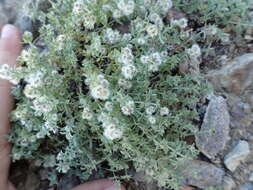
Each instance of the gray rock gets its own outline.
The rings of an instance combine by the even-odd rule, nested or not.
[[[230,117],[228,111],[227,105],[225,99],[219,96],[218,97],[214,96],[211,99],[209,104],[207,108],[203,123],[201,127],[201,129],[198,135],[196,135],[196,144],[199,150],[206,155],[209,159],[214,159],[216,155],[224,149],[226,144],[229,139],[229,129]]]
[[[37,189],[40,185],[40,181],[39,176],[38,176],[33,172],[29,172],[24,186],[24,190],[32,190]]]
[[[249,181],[252,181],[253,183],[253,171],[249,177]]]
[[[231,177],[225,176],[223,182],[223,189],[226,190],[233,190],[236,186],[235,182],[234,181]]]
[[[238,189],[241,190],[253,190],[253,184],[251,183],[247,183],[243,185]]]
[[[241,141],[243,140],[239,141],[237,145],[234,147],[232,151],[225,156],[224,162],[227,168],[232,172],[236,170],[236,169],[240,164],[240,163],[244,161],[250,152],[249,145],[247,141]]]
[[[238,95],[245,91],[248,87],[252,86],[253,82],[253,53],[248,53],[250,54],[245,54],[236,58],[222,67],[221,69],[209,72],[207,76],[207,78],[211,81],[214,86],[216,90],[220,91],[224,90]]]
[[[8,21],[8,16],[7,18],[6,14],[4,14],[4,11],[2,6],[0,4],[0,26],[6,24]]]
[[[222,184],[225,173],[222,169],[206,162],[195,160],[196,161],[184,162],[179,169],[179,173],[183,178],[183,184],[195,186],[201,188],[206,188],[214,186],[217,186]]]
[[[67,174],[63,176],[60,180],[58,187],[59,190],[68,190],[80,184],[80,183],[77,177],[74,176],[69,174]]]

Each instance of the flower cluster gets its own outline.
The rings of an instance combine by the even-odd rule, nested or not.
[[[104,41],[110,44],[114,44],[118,42],[119,42],[121,36],[119,32],[120,31],[114,30],[111,28],[107,28],[104,33]]]
[[[201,50],[198,44],[193,44],[191,48],[187,49],[187,52],[190,58],[195,59],[196,59],[201,56]]]
[[[159,67],[163,62],[164,57],[166,57],[167,53],[168,52],[164,51],[160,53],[158,52],[151,53],[150,55],[142,55],[140,58],[141,63],[145,65],[148,65],[148,70],[151,72],[155,72],[159,71]]]
[[[186,28],[188,25],[188,20],[185,18],[180,18],[182,19],[174,20],[171,21],[171,25],[173,25],[177,26],[182,29]]]
[[[132,14],[134,12],[135,4],[134,0],[119,0],[117,4],[117,6],[120,11],[121,12],[115,13],[114,12],[114,17],[118,18],[121,16],[117,16],[115,15],[121,15],[128,16]]]
[[[73,11],[72,11],[75,16],[76,22],[78,25],[82,24],[88,29],[93,29],[96,22],[96,17],[91,10],[92,9],[89,9],[88,5],[83,2],[85,1],[79,0],[75,2],[73,6]]]
[[[109,84],[108,80],[105,79],[104,75],[100,74],[99,75],[91,76],[91,78],[87,78],[85,81],[86,84],[89,85],[90,91],[91,96],[95,99],[105,100],[109,98],[110,94],[111,93],[109,88],[110,84]]]
[[[135,105],[134,101],[130,98],[128,98],[128,100],[124,102],[121,103],[121,110],[124,115],[129,115],[133,114],[135,109]]]
[[[102,112],[99,116],[98,119],[102,124],[104,131],[103,135],[109,140],[113,140],[122,138],[123,134],[122,128],[121,130],[119,127],[119,121],[115,118],[110,117],[108,114]]]
[[[19,80],[16,74],[15,76],[13,73],[13,67],[12,69],[9,65],[5,64],[1,64],[3,65],[0,65],[0,78],[5,80],[9,80],[10,82],[14,84],[18,84],[19,82]],[[18,71],[16,70],[16,72],[20,72]],[[14,71],[15,73],[15,70]]]
[[[178,189],[181,183],[176,169],[184,158],[191,159],[198,154],[193,146],[185,143],[186,137],[194,135],[196,128],[193,121],[199,120],[197,107],[209,91],[208,85],[200,74],[201,69],[194,76],[189,72],[180,72],[180,66],[188,61],[187,56],[193,61],[201,61],[201,52],[209,53],[205,48],[218,43],[227,42],[229,39],[227,27],[223,32],[223,27],[239,18],[244,11],[237,13],[233,7],[238,3],[234,1],[225,1],[221,5],[219,0],[205,1],[192,0],[185,1],[158,0],[55,0],[50,2],[52,6],[45,12],[32,10],[40,22],[38,39],[34,39],[30,32],[24,32],[24,43],[28,45],[18,60],[18,67],[12,68],[7,65],[0,65],[0,78],[8,80],[15,84],[12,91],[17,103],[11,117],[13,123],[12,132],[9,139],[13,145],[12,156],[13,160],[24,159],[33,159],[44,167],[49,167],[52,172],[51,181],[57,182],[58,173],[70,172],[83,180],[87,180],[94,171],[101,171],[101,176],[110,175],[114,176],[118,179],[128,177],[129,170],[146,172],[148,180],[156,180],[158,185],[168,189]],[[199,17],[193,16],[193,12],[198,12]],[[224,12],[224,7],[229,7],[229,11]],[[222,15],[216,12],[222,9]],[[213,23],[205,26],[204,23]]]

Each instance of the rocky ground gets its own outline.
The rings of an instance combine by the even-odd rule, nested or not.
[[[242,42],[227,45],[227,51],[215,56],[215,61],[217,65],[216,69],[204,68],[206,74],[206,78],[212,83],[215,89],[215,94],[209,96],[208,104],[202,107],[204,116],[203,123],[200,128],[200,133],[195,138],[196,145],[201,152],[199,159],[187,164],[187,170],[182,174],[185,178],[185,183],[192,186],[185,187],[184,190],[195,190],[200,189],[209,190],[213,189],[236,190],[253,190],[253,34],[253,28],[249,27]],[[48,182],[42,180],[46,178],[46,170],[37,171],[33,163],[25,162],[20,162],[13,165],[11,179],[17,185],[18,189],[23,190],[47,189]],[[23,11],[19,12],[21,0],[0,0],[0,25],[7,23],[13,23],[18,26],[23,30],[32,30],[32,23],[25,15]],[[62,179],[58,188],[60,190],[66,190],[79,183],[78,180],[66,174]],[[135,180],[139,185],[138,189],[153,190],[159,189],[155,184],[146,184],[143,180],[142,174],[135,174]],[[127,189],[135,189],[134,186]],[[252,23],[253,21],[253,10],[252,12]]]

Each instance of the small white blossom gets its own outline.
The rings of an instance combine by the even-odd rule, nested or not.
[[[161,116],[165,116],[169,115],[169,109],[166,107],[162,107],[160,110],[160,114]]]
[[[204,28],[204,32],[206,35],[213,36],[217,34],[218,30],[218,28],[214,25],[210,25]]]
[[[142,55],[140,58],[141,63],[146,64],[148,63],[150,59],[149,60],[149,56]]]
[[[125,89],[130,89],[132,87],[132,83],[131,82],[121,78],[118,80],[118,84],[119,86],[124,88]]]
[[[135,105],[134,101],[130,100],[128,101],[122,106],[121,105],[121,110],[124,115],[130,115],[134,113]]]
[[[113,16],[112,14],[113,18],[117,19],[122,17],[123,15],[121,11],[117,9],[116,8],[113,12]]]
[[[31,73],[27,76],[25,80],[32,86],[34,87],[38,87],[38,86],[42,85],[44,76],[44,73],[41,71],[36,71],[38,72]]]
[[[156,122],[156,118],[154,116],[150,116],[149,115],[148,120],[150,123],[151,124],[155,124]]]
[[[135,6],[135,2],[132,0],[124,1],[126,0],[119,0],[117,4],[118,7],[122,12],[125,16],[129,16],[130,15],[134,12]]]
[[[188,20],[186,18],[182,18],[178,20],[178,24],[180,28],[186,28],[188,25]]]
[[[155,25],[149,24],[151,25],[148,25],[146,29],[148,36],[150,36],[152,38],[158,35],[159,32],[157,26]]]
[[[109,117],[107,113],[101,112],[103,113],[99,114],[97,118],[99,122],[103,123],[107,123],[109,121]]]
[[[148,70],[151,72],[155,72],[159,71],[159,66],[156,64],[151,64],[148,66]]]
[[[111,111],[113,110],[113,103],[109,101],[108,100],[105,104],[105,109],[110,112]]]
[[[110,90],[101,85],[98,85],[94,87],[91,89],[91,95],[94,99],[98,99],[105,100],[109,98],[110,94]]]
[[[89,108],[85,107],[83,110],[82,114],[82,118],[87,120],[91,120],[93,118],[93,114]]]
[[[39,95],[37,91],[34,87],[29,84],[25,86],[24,93],[26,97],[32,99],[38,97],[39,97]]]
[[[137,70],[135,66],[131,64],[127,65],[124,65],[121,70],[122,71],[122,75],[127,79],[133,79],[133,77],[137,74]]]
[[[137,43],[140,45],[145,45],[146,43],[146,39],[144,37],[140,37],[137,39]]]
[[[172,8],[173,4],[172,0],[157,0],[156,7],[160,9],[164,15],[165,14],[169,11],[168,10]]]
[[[154,112],[155,114],[156,108],[155,106],[150,106],[148,107],[147,107],[145,111],[148,115],[152,115]]]
[[[182,29],[186,28],[188,25],[188,20],[186,18],[182,18],[178,20],[173,20],[171,21],[171,25],[174,25],[180,27]]]
[[[104,35],[104,39],[107,43],[111,44],[115,44],[115,43],[119,42],[121,36],[120,35],[119,31],[115,30],[110,29],[112,28],[107,28]]]
[[[201,50],[198,44],[194,44],[194,46],[193,44],[191,48],[187,50],[187,52],[191,58],[195,58],[195,59],[201,56]]]
[[[118,139],[122,138],[123,134],[123,132],[119,129],[115,127],[114,128],[111,124],[111,126],[106,127],[104,131],[104,135],[107,139],[112,140]]]

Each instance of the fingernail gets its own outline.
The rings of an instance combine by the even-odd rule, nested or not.
[[[110,187],[105,189],[106,190],[121,190],[121,189],[119,184],[115,184]]]
[[[13,25],[9,24],[8,24],[4,26],[1,32],[1,38],[10,38],[15,35],[15,27]]]

